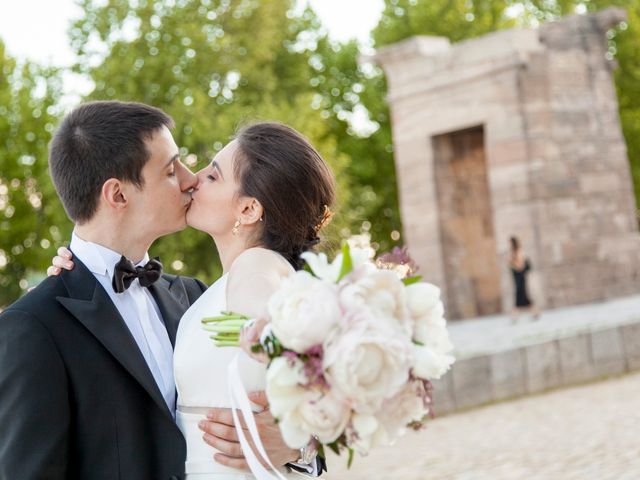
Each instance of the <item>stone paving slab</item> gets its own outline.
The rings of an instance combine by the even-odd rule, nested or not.
[[[337,458],[329,452],[327,480],[606,480],[640,480],[640,443],[638,439],[640,428],[640,372],[613,379],[495,404],[435,419],[422,431],[409,433],[390,448],[373,450],[368,457],[356,457],[350,470],[346,469],[346,458]]]

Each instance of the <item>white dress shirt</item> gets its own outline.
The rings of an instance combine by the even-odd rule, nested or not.
[[[116,263],[121,259],[121,254],[95,243],[83,240],[73,232],[70,247],[75,257],[83,263],[92,273],[105,290],[124,320],[140,350],[171,412],[174,416],[176,399],[173,369],[173,349],[158,307],[153,297],[147,288],[141,286],[138,279],[134,280],[128,289],[121,293],[117,293],[113,290],[112,281]],[[136,265],[143,266],[149,261],[149,257],[146,253],[144,259]]]

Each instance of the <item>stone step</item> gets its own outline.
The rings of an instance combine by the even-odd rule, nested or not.
[[[455,346],[456,363],[442,379],[434,382],[434,398],[436,415],[440,415],[485,404],[571,385],[583,383],[640,369],[640,295],[594,304],[563,308],[543,312],[540,321],[525,320],[515,324],[506,316],[490,317],[450,323],[450,333]]]

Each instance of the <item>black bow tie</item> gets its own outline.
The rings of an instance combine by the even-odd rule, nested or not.
[[[141,286],[148,287],[159,279],[162,273],[163,266],[157,257],[148,261],[144,267],[140,266],[136,266],[129,260],[126,257],[122,256],[119,262],[115,265],[115,269],[112,282],[113,289],[117,293],[121,293],[128,289],[133,281],[138,278]]]

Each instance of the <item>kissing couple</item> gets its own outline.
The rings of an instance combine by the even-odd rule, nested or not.
[[[301,267],[300,255],[315,246],[335,198],[335,179],[326,163],[303,135],[280,123],[258,123],[242,128],[205,169],[194,174],[182,163],[171,130],[174,121],[161,110],[144,104],[109,101],[82,104],[64,118],[50,143],[49,166],[55,188],[74,227],[68,256],[56,258],[61,269],[0,314],[0,479],[165,480],[251,480],[233,421],[227,387],[227,366],[239,349],[215,347],[200,320],[229,310],[264,318],[268,299],[287,275]],[[311,447],[293,451],[284,442],[264,396],[265,365],[240,351],[240,377],[252,400],[261,438],[271,461],[289,475],[319,475],[326,466]],[[162,273],[162,264],[147,253],[155,239],[184,229],[188,225],[211,235],[223,266],[223,275],[209,288],[196,279]]]

